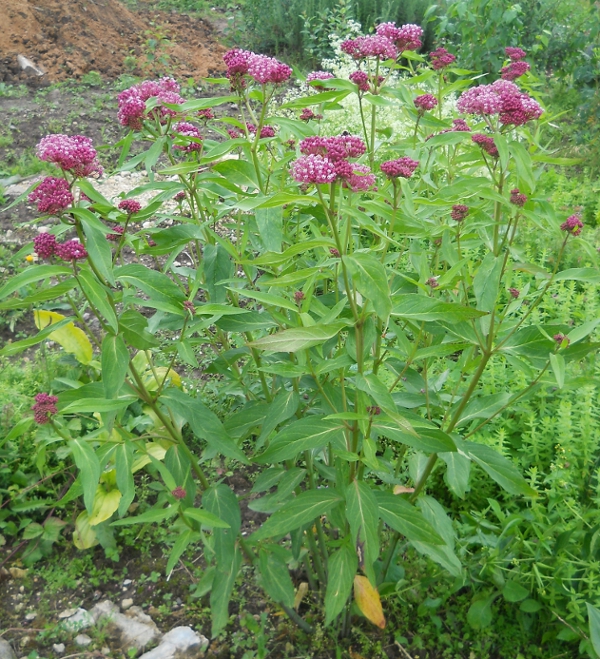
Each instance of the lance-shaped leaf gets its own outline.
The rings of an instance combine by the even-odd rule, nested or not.
[[[223,629],[227,623],[229,618],[228,606],[236,579],[242,563],[241,553],[236,544],[233,554],[232,559],[228,564],[219,565],[215,571],[210,598],[210,604],[212,621],[211,634],[213,638]]]
[[[70,440],[69,444],[75,463],[80,472],[79,479],[82,485],[84,497],[84,501],[87,511],[91,516],[97,487],[101,472],[101,465],[95,452],[89,443],[80,438]]]
[[[114,489],[107,492],[102,485],[98,485],[91,514],[89,518],[89,522],[90,526],[95,526],[107,520],[117,511],[121,497],[121,493],[118,489]]]
[[[379,535],[378,530],[379,512],[376,498],[370,488],[362,481],[355,480],[346,488],[346,518],[349,522],[352,539],[356,546],[361,568],[370,579],[375,581],[375,576],[373,564],[379,555]]]
[[[290,502],[286,504],[276,512],[272,514],[252,536],[253,540],[258,540],[276,536],[281,536],[312,522],[318,517],[324,514],[343,499],[337,492],[329,489],[321,489],[317,490],[310,490],[303,492]]]
[[[177,539],[172,548],[170,553],[166,568],[167,575],[169,575],[182,555],[190,544],[199,541],[201,538],[201,534],[190,529],[187,529],[177,537]]]
[[[285,427],[274,437],[266,451],[253,460],[261,464],[279,462],[294,458],[303,451],[322,448],[331,443],[339,445],[343,440],[343,425],[339,420],[331,419],[325,419],[321,417],[306,417],[295,421]]]
[[[164,508],[153,508],[139,515],[117,520],[111,523],[111,526],[123,526],[135,524],[141,524],[161,522],[172,517],[179,511],[179,505],[175,505]]]
[[[133,478],[134,448],[132,442],[127,441],[117,446],[115,452],[116,483],[118,488],[122,495],[119,503],[118,512],[119,516],[123,516],[128,509],[134,498],[135,494],[135,487]]]
[[[83,364],[87,364],[93,359],[93,349],[91,344],[85,333],[71,322],[49,334],[48,338],[60,344],[66,352],[73,354],[77,360]],[[34,313],[35,324],[40,330],[65,319],[63,315],[55,312],[43,310],[36,310]]]
[[[427,521],[419,510],[397,495],[384,491],[377,491],[375,495],[381,519],[392,528],[403,535],[409,540],[425,542],[435,545],[441,545],[445,542]]]
[[[352,588],[358,565],[358,561],[356,553],[349,543],[345,543],[335,552],[330,557],[328,563],[328,574],[327,587],[325,597],[325,611],[326,617],[325,624],[328,625],[341,613],[351,593]]]
[[[443,321],[450,324],[457,323],[486,315],[486,312],[454,303],[441,302],[423,295],[413,294],[406,294],[393,296],[393,307],[391,315],[408,320],[426,322]]]
[[[354,578],[354,598],[359,609],[370,622],[382,629],[386,627],[386,622],[381,603],[378,591],[373,586],[367,577],[357,574]]]
[[[114,310],[109,301],[111,295],[110,290],[102,285],[96,278],[90,270],[82,268],[78,274],[78,279],[83,291],[91,303],[112,329],[116,332],[118,331],[118,321]]]
[[[294,604],[295,594],[294,588],[287,565],[278,551],[279,547],[275,546],[268,550],[262,547],[259,553],[259,560],[258,564],[262,585],[269,596],[276,602],[291,608]]]
[[[346,322],[341,321],[337,321],[331,324],[297,328],[285,330],[272,335],[266,336],[251,343],[251,347],[270,352],[295,352],[321,344],[337,335],[341,330],[347,326]]]
[[[465,452],[471,460],[475,462],[487,472],[489,476],[510,493],[517,495],[536,496],[536,492],[530,487],[514,464],[493,448],[485,445],[472,442],[463,442]]]
[[[398,427],[397,423],[390,419],[375,417],[372,427],[377,433],[396,441],[400,442],[418,450],[428,453],[434,453],[456,451],[455,443],[449,435],[438,429],[431,428],[418,428],[415,433],[410,433]]]
[[[130,356],[124,341],[120,335],[113,335],[107,334],[102,342],[101,362],[102,368],[102,380],[106,397],[111,398],[115,397],[123,385],[128,369]]]
[[[22,272],[10,278],[0,289],[0,299],[4,298],[28,284],[46,279],[50,277],[56,277],[60,275],[71,275],[72,271],[70,267],[55,265],[35,265],[26,269]]]
[[[284,390],[277,395],[269,405],[269,409],[263,423],[261,433],[257,442],[257,448],[260,448],[269,435],[277,426],[293,416],[298,408],[300,397],[295,391],[286,391]]]
[[[343,259],[350,272],[358,290],[365,299],[371,302],[378,317],[382,320],[386,321],[390,314],[392,309],[387,273],[381,262],[372,255],[356,251],[352,256],[345,255]]]
[[[119,268],[114,272],[117,280],[128,283],[140,290],[153,300],[168,302],[172,303],[175,308],[179,309],[185,297],[183,291],[167,276],[162,273],[139,264],[129,264]]]
[[[86,242],[85,247],[98,272],[109,284],[114,285],[115,281],[112,266],[112,254],[111,247],[106,237],[106,230],[101,230],[94,224],[87,220],[87,212],[97,221],[96,217],[86,209],[78,209],[80,212],[80,219],[82,220],[83,230],[86,236]],[[81,211],[88,211],[82,215]]]

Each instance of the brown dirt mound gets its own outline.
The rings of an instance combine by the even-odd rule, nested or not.
[[[209,22],[193,16],[153,11],[149,2],[147,11],[133,12],[115,0],[0,0],[0,82],[37,82],[41,84],[79,77],[90,71],[96,71],[111,79],[125,72],[141,73],[140,69],[132,72],[132,62],[145,60],[144,45],[148,37],[144,33],[150,29],[160,29],[170,40],[168,69],[173,75],[199,78],[221,72],[223,68],[222,55],[225,49],[217,40],[218,36]],[[22,71],[17,60],[19,54],[25,56],[46,73],[43,77],[37,78]],[[128,69],[124,64],[128,57]]]

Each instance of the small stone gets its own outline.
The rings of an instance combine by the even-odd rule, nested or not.
[[[81,647],[86,647],[92,643],[92,640],[88,635],[84,634],[80,634],[76,636],[74,640],[75,644]]]
[[[53,644],[52,648],[55,653],[60,655],[64,653],[65,651],[65,644],[61,643],[57,644]]]
[[[16,659],[16,655],[11,646],[9,642],[1,638],[0,639],[0,659]]]
[[[32,612],[25,615],[25,620],[28,621],[34,621],[37,616],[38,615],[34,612]]]
[[[101,653],[106,656],[110,654],[111,652],[110,648],[106,646],[105,646],[101,648]]]
[[[123,582],[123,586],[126,587],[127,587],[133,583],[131,579],[125,579]]]
[[[67,631],[77,632],[87,628],[94,624],[94,620],[91,614],[83,608],[76,609],[71,609],[64,611],[59,614],[59,618],[64,619],[60,626]],[[71,612],[70,615],[63,615],[68,612]]]
[[[210,643],[207,638],[197,633],[188,626],[180,626],[173,629],[163,636],[159,645],[149,652],[142,655],[141,659],[194,659],[202,655]]]
[[[124,611],[125,610],[129,609],[133,604],[133,599],[129,598],[127,598],[121,601],[121,607]]]

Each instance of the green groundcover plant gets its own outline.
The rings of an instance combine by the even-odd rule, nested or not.
[[[189,546],[201,546],[206,569],[199,590],[210,597],[214,636],[227,624],[229,600],[244,561],[251,564],[261,588],[305,630],[312,628],[294,609],[298,575],[322,606],[324,621],[347,633],[354,604],[375,626],[386,627],[381,595],[397,582],[400,537],[459,579],[464,571],[454,551],[454,529],[429,477],[442,471],[450,492],[465,493],[473,463],[514,497],[535,498],[536,492],[506,456],[472,439],[491,421],[540,388],[563,385],[568,367],[598,348],[589,338],[597,321],[572,326],[548,317],[534,324],[534,313],[556,281],[598,282],[595,268],[560,268],[567,242],[585,247],[579,215],[558,215],[536,191],[545,163],[559,162],[543,149],[544,110],[514,79],[530,80],[523,50],[508,47],[501,80],[477,87],[444,48],[420,57],[422,29],[385,22],[371,35],[347,40],[341,47],[357,61],[349,81],[318,72],[307,77],[314,91],[283,106],[297,112],[297,119],[271,114],[273,97],[293,73],[287,64],[237,48],[225,54],[227,96],[185,101],[175,80],[145,81],[119,94],[119,122],[131,130],[121,144],[120,170],[145,166],[151,182],[129,192],[117,206],[95,191],[93,179],[101,170],[92,142],[84,136],[47,135],[38,146],[38,156],[59,166],[63,176],[46,178],[28,195],[42,213],[60,220],[32,243],[38,261],[7,282],[0,291],[2,308],[32,309],[39,334],[1,349],[8,356],[50,339],[85,366],[86,380],[56,382],[56,390],[37,393],[32,418],[23,420],[13,437],[37,422],[37,446],[71,455],[80,475],[63,500],[83,499],[72,538],[77,548],[110,545],[113,526],[167,521],[175,539],[166,570],[170,572]],[[239,498],[222,477],[209,478],[207,467],[217,457],[257,472],[249,508],[266,516],[251,529],[243,523]],[[362,135],[319,136],[319,119],[350,94],[359,95]],[[213,379],[228,412],[217,416],[192,389],[186,390],[175,367],[182,363],[197,369],[200,350],[204,375]],[[524,226],[561,239],[551,269],[529,262],[517,246]],[[522,385],[507,393],[486,393],[481,382],[488,366],[499,360],[524,375]],[[415,130],[401,139],[377,125],[377,110],[399,99]],[[156,502],[140,514],[135,514],[136,471],[155,475]],[[174,200],[184,211],[173,226],[160,226],[162,204]],[[441,119],[445,97],[459,93],[458,117]],[[212,109],[236,102],[240,114],[217,118]],[[129,159],[130,148],[136,139],[148,142],[148,149]],[[134,197],[149,190],[157,194],[144,208]],[[413,92],[427,82],[434,93]],[[155,169],[167,179],[154,181]]]

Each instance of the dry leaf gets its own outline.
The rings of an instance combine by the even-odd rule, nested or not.
[[[294,608],[297,612],[301,602],[307,593],[308,591],[308,583],[304,582],[301,582],[298,587],[295,595],[294,604]]]
[[[367,577],[359,575],[354,576],[354,597],[359,609],[368,620],[383,630],[387,624],[384,616],[380,599],[377,589],[373,587]]]
[[[349,654],[351,658],[352,659],[364,659],[364,657],[360,654],[354,651],[352,647],[350,647],[349,650]]]
[[[395,485],[393,491],[395,495],[408,493],[412,493],[414,492],[414,488],[400,485]]]
[[[26,577],[28,571],[24,569],[22,569],[15,567],[11,567],[10,569],[9,567],[9,572],[12,578],[17,579]]]

